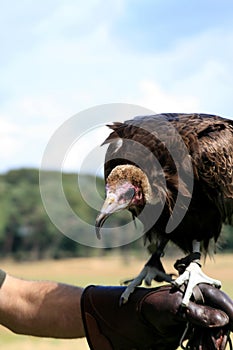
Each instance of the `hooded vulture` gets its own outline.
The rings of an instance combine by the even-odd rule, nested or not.
[[[214,248],[212,242],[216,243],[219,237],[223,223],[231,223],[233,211],[233,121],[216,115],[166,113],[153,115],[136,117],[123,123],[116,122],[108,126],[112,131],[103,144],[109,144],[106,154],[105,164],[106,198],[102,208],[96,220],[96,233],[100,239],[100,230],[106,219],[112,214],[121,210],[128,210],[143,223],[145,240],[149,241],[151,256],[139,275],[131,281],[122,296],[122,303],[126,302],[136,286],[144,282],[150,286],[152,279],[170,281],[178,287],[185,283],[187,287],[182,305],[187,305],[191,296],[193,287],[197,284],[203,282],[220,287],[221,283],[208,277],[202,272],[200,262],[201,252],[204,256]],[[160,259],[164,253],[164,249],[169,240],[175,243],[187,256],[176,262],[180,275],[176,280],[172,281],[171,276],[166,274]]]

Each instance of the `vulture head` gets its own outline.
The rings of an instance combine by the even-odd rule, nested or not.
[[[133,165],[119,165],[114,168],[109,175],[106,180],[106,198],[101,210],[96,220],[96,233],[98,238],[100,239],[100,230],[104,223],[107,218],[112,214],[119,211],[126,209],[130,210],[134,216],[137,216],[142,210],[146,203],[152,203],[152,192],[150,184],[146,175],[141,169]]]

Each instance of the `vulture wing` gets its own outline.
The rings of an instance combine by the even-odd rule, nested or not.
[[[161,114],[149,116],[140,116],[122,123],[117,122],[109,126],[113,131],[105,141],[104,144],[109,143],[105,163],[105,177],[106,179],[115,166],[123,164],[135,164],[145,171],[152,185],[164,187],[164,194],[169,195],[176,193],[179,185],[179,190],[185,196],[191,196],[188,184],[190,177],[194,177],[195,183],[200,183],[202,189],[209,197],[213,199],[221,210],[223,217],[229,220],[233,210],[233,121],[213,115],[201,114],[174,114]],[[177,177],[177,170],[179,175],[179,180]],[[166,185],[164,182],[164,176],[166,179]]]

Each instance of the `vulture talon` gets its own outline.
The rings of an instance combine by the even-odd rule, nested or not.
[[[179,288],[180,287],[184,284],[187,283],[187,285],[183,299],[181,304],[183,307],[187,307],[189,303],[193,290],[193,288],[197,285],[201,283],[204,283],[212,285],[216,287],[217,288],[221,288],[221,282],[218,280],[213,279],[203,273],[200,266],[197,262],[191,262],[190,264],[183,273],[177,279],[172,282],[173,285]]]
[[[136,287],[141,285],[143,281],[147,274],[147,269],[149,269],[145,266],[142,271],[141,271],[137,277],[131,280],[130,281],[129,285],[127,286],[125,290],[122,294],[120,300],[120,305],[125,304],[128,300],[131,293],[133,293]],[[126,281],[127,282],[130,280]]]
[[[119,307],[123,306],[126,302],[127,303],[128,300],[127,297],[121,296],[119,300]]]
[[[135,279],[125,281],[124,284],[129,283],[125,290],[122,294],[120,300],[120,305],[124,304],[128,301],[130,294],[132,294],[136,288],[136,287],[140,286],[143,282],[144,281],[147,286],[151,286],[151,282],[158,276],[162,280],[169,282],[173,281],[172,280],[172,277],[154,267],[146,265],[139,274],[139,275],[134,278]]]

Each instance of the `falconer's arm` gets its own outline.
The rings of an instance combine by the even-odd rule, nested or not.
[[[49,281],[32,281],[16,278],[7,274],[4,277],[4,272],[0,270],[0,284],[2,283],[0,290],[0,324],[10,329],[15,333],[20,334],[24,334],[43,337],[68,338],[74,338],[85,337],[81,315],[80,305],[80,301],[83,289],[78,287]]]

